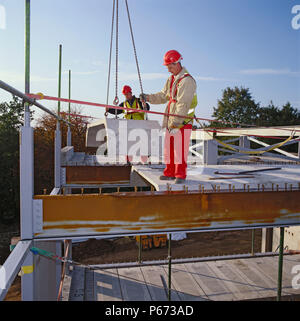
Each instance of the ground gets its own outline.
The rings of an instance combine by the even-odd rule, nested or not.
[[[184,258],[236,254],[247,253],[251,253],[252,235],[252,230],[241,230],[237,231],[192,233],[187,234],[187,238],[179,241],[172,241],[172,258]],[[94,264],[124,262],[136,262],[138,258],[138,246],[134,239],[124,237],[112,240],[103,239],[99,240],[92,239],[85,242],[75,244],[72,249],[73,260],[85,264]],[[142,260],[157,260],[166,259],[168,254],[168,247],[163,248],[157,248],[142,251]],[[20,277],[18,276],[11,287],[5,299],[7,301],[18,301],[21,299],[20,292]],[[255,232],[255,252],[261,251],[261,230],[257,229]],[[5,246],[0,247],[0,263],[1,265],[9,254],[9,244]]]

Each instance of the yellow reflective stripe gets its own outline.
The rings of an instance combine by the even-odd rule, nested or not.
[[[136,98],[132,106],[131,107],[128,101],[125,101],[125,107],[127,108],[136,109],[140,109],[138,103],[137,104],[137,100]],[[126,114],[129,112],[133,112],[131,111],[126,110],[126,112],[125,110]]]
[[[21,275],[28,274],[29,274],[33,273],[34,267],[34,265],[29,265],[31,266],[22,266],[21,269]]]

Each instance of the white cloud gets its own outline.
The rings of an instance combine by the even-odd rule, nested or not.
[[[0,74],[0,79],[5,82],[8,83],[17,83],[24,82],[25,80],[25,74],[23,73],[15,72],[1,71]],[[40,76],[38,75],[31,75],[30,77],[30,81],[33,82],[40,82],[53,81],[57,81],[57,78]]]
[[[204,81],[228,81],[228,79],[219,78],[215,77],[207,76],[195,76],[195,78],[194,76],[195,80]]]
[[[107,63],[104,63],[104,62],[100,60],[95,60],[97,61],[93,61],[91,64],[94,66],[102,67],[106,67],[107,65]]]
[[[169,73],[142,73],[141,76],[142,80],[155,80],[162,79],[166,80],[170,75]],[[138,76],[137,73],[128,73],[120,72],[119,75],[119,79],[122,81],[133,81],[138,80]],[[206,81],[225,81],[229,79],[218,78],[214,77],[207,76],[209,77],[201,76],[194,76],[195,80]]]
[[[153,80],[162,79],[166,79],[168,78],[168,74],[164,73],[142,73],[141,76],[142,80]],[[138,74],[136,73],[128,73],[120,72],[119,75],[119,79],[122,81],[138,81]]]
[[[264,68],[261,68],[257,69],[245,69],[240,71],[241,74],[250,75],[285,75],[296,76],[300,75],[300,72],[298,71],[292,71],[288,69],[280,69]]]
[[[101,72],[97,70],[93,70],[95,71],[71,71],[72,75],[91,75],[96,74]],[[68,75],[69,73],[69,71],[64,71],[63,73],[64,75]]]

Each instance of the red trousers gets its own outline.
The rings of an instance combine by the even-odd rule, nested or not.
[[[192,130],[192,124],[187,124],[174,134],[170,134],[167,129],[166,132],[164,142],[164,161],[166,166],[164,170],[164,176],[180,178],[185,179],[187,174],[187,158],[189,150],[190,137]]]

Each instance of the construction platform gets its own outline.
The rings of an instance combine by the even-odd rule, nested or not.
[[[225,260],[210,260],[203,262],[198,262],[179,264],[174,264],[172,268],[172,280],[171,301],[228,301],[251,300],[270,300],[276,298],[278,269],[278,256],[260,257]],[[63,287],[62,300],[67,301],[168,301],[168,265],[163,265],[151,266],[103,269],[99,270],[94,266],[92,270],[82,266],[75,266],[70,275],[66,275]],[[287,296],[289,300],[299,299],[300,289],[293,288],[292,278],[296,278],[295,266],[300,267],[300,255],[284,255],[283,260],[282,289],[282,297]]]
[[[175,184],[175,180],[167,181],[163,181],[158,178],[163,174],[164,165],[134,165],[132,169],[135,171],[148,182],[155,187],[156,191],[164,191],[170,188],[173,190],[182,190],[184,185],[189,190],[199,190],[199,185],[207,190],[213,190],[217,191],[217,186],[222,190],[231,188],[243,190],[250,188],[251,189],[264,189],[275,190],[277,187],[282,190],[286,189],[290,190],[299,188],[300,178],[300,167],[292,165],[269,165],[263,164],[244,165],[240,164],[228,165],[188,165],[186,182],[183,184]]]

